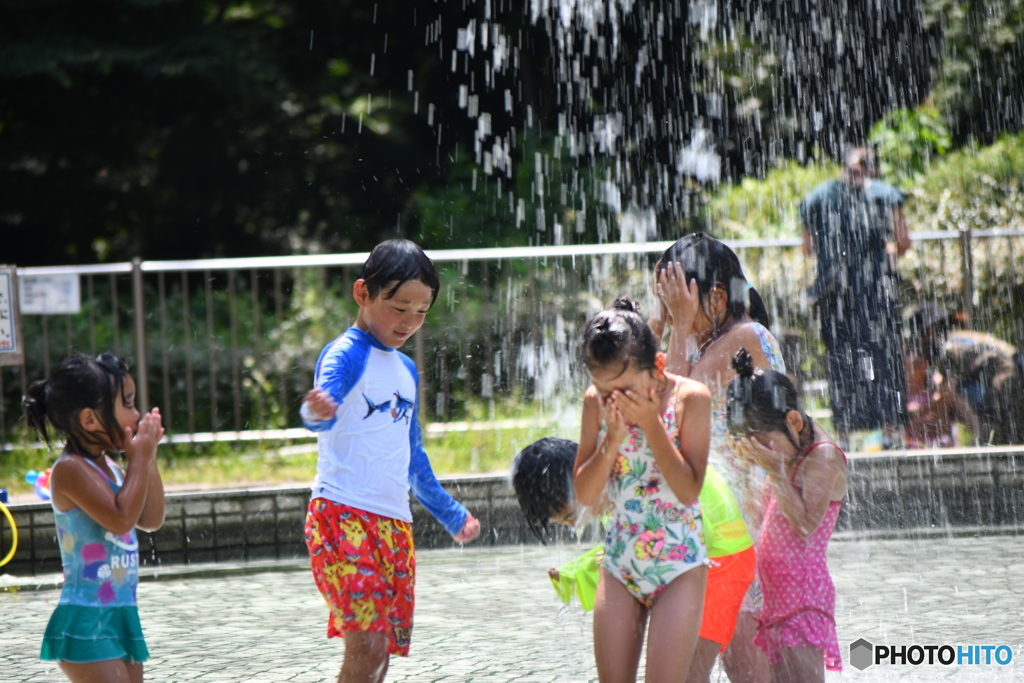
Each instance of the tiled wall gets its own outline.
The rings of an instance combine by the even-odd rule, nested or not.
[[[171,565],[303,557],[307,553],[303,540],[303,524],[310,493],[308,487],[209,491],[167,495],[166,518],[163,527],[154,534],[139,532],[140,560],[143,566],[159,564]],[[524,522],[506,476],[486,475],[442,479],[444,486],[481,521],[482,534],[477,543],[508,545],[537,542]],[[48,503],[9,505],[18,528],[19,546],[14,559],[0,570],[17,576],[60,572],[61,568],[51,508]],[[421,548],[455,547],[454,540],[417,502],[413,506],[416,545]],[[0,526],[0,548],[10,548],[9,526],[5,523]]]

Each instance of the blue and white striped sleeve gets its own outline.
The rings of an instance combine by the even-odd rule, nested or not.
[[[317,362],[315,374],[315,386],[329,393],[335,402],[340,406],[345,398],[360,379],[366,366],[370,351],[369,345],[362,343],[356,338],[343,334],[325,347]],[[321,432],[330,430],[336,422],[336,416],[323,420],[317,420],[311,416],[304,402],[300,410],[300,414],[304,426],[311,431]]]
[[[469,513],[464,506],[452,498],[437,480],[422,442],[422,432],[418,420],[418,400],[410,422],[410,445],[411,453],[408,480],[411,489],[418,500],[444,527],[448,533],[454,536],[461,531]],[[403,360],[416,380],[418,397],[418,372],[413,362],[403,355]]]

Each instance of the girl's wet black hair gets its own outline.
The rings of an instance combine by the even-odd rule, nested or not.
[[[67,451],[90,456],[89,447],[104,449],[121,442],[121,428],[114,413],[116,400],[124,400],[124,386],[129,373],[127,362],[111,353],[106,352],[94,358],[81,354],[72,355],[60,363],[45,380],[37,381],[30,385],[23,398],[23,408],[27,425],[39,434],[47,445],[52,444],[47,423],[53,427],[57,434],[66,437]],[[101,422],[104,434],[86,431],[80,423],[80,412],[87,408],[93,409]]]
[[[588,322],[584,330],[579,350],[580,359],[588,369],[618,364],[623,364],[623,372],[628,366],[630,361],[636,361],[640,370],[648,370],[654,368],[658,345],[653,333],[640,314],[639,304],[633,300],[626,297],[618,297],[611,308],[603,310]]]
[[[432,293],[431,304],[436,300],[440,287],[440,282],[432,262],[418,245],[407,239],[394,239],[380,243],[373,249],[362,268],[359,277],[366,283],[371,298],[375,297],[390,283],[395,282],[394,286],[384,292],[384,298],[391,298],[404,283],[411,280],[419,280],[429,287]]]
[[[744,274],[739,260],[735,252],[722,242],[702,232],[697,232],[681,238],[666,250],[655,268],[659,274],[665,264],[672,262],[681,264],[685,273],[686,282],[696,279],[702,306],[706,311],[709,292],[717,285],[723,286],[728,294],[727,314],[738,320],[747,312],[751,319],[770,328],[770,316],[757,290],[750,285]]]
[[[808,447],[813,434],[811,419],[800,409],[799,394],[795,386],[787,376],[774,370],[755,369],[752,356],[744,347],[734,354],[732,365],[738,376],[729,387],[727,406],[727,419],[730,432],[737,437],[743,437],[755,433],[778,431],[784,432],[798,450]],[[804,424],[798,442],[791,437],[786,420],[786,414],[793,409],[799,412]]]
[[[575,500],[573,488],[573,473],[578,444],[570,440],[553,437],[547,437],[538,440],[523,449],[516,457],[511,468],[512,483],[521,509],[532,532],[545,544],[548,525],[551,517],[561,511]]]

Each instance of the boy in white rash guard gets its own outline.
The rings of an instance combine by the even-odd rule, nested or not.
[[[304,531],[314,578],[330,609],[328,637],[344,637],[346,650],[338,681],[377,683],[384,680],[390,655],[408,656],[412,624],[415,563],[409,489],[458,542],[469,542],[479,535],[479,522],[438,484],[423,446],[418,417],[418,373],[413,361],[397,350],[419,329],[440,288],[432,263],[417,245],[407,240],[390,240],[374,248],[352,290],[360,310],[354,325],[322,350],[315,370],[315,388],[307,394],[301,412],[305,426],[318,434],[319,459]]]

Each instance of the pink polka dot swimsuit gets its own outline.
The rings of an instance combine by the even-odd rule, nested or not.
[[[758,567],[764,599],[758,630],[753,642],[764,651],[770,662],[780,663],[782,647],[812,647],[823,652],[825,667],[833,672],[842,670],[835,623],[835,589],[827,567],[826,550],[837,520],[843,501],[831,501],[820,525],[810,537],[804,539],[794,530],[773,493],[769,503],[756,547]],[[823,442],[814,444],[802,454],[793,474],[794,479],[800,466],[812,450]]]

